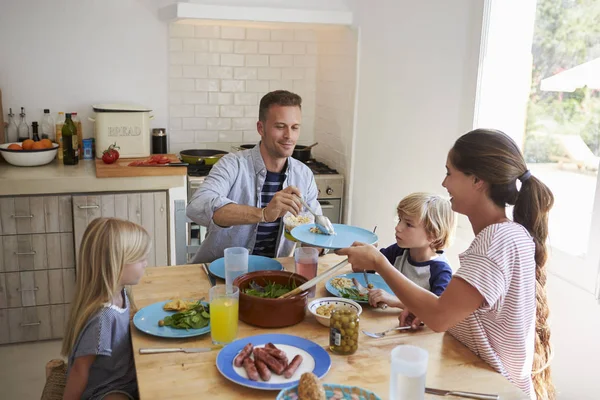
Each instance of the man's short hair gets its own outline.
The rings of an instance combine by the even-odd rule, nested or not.
[[[259,121],[265,122],[267,118],[267,114],[269,109],[271,105],[286,106],[292,106],[301,108],[302,98],[298,95],[294,93],[284,90],[277,90],[266,94],[262,98],[260,102],[259,111]]]

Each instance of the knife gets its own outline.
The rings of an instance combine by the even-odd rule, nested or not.
[[[187,163],[169,163],[165,164],[150,164],[146,165],[142,164],[138,165],[131,165],[134,167],[184,167],[190,165]]]
[[[140,354],[149,354],[170,353],[182,352],[187,353],[198,353],[207,352],[221,348],[221,346],[212,346],[214,347],[196,348],[140,348],[139,351]]]
[[[366,271],[367,270],[363,270],[363,274],[367,287],[366,290],[363,286],[363,289],[365,289],[365,292],[368,293],[368,291],[367,289],[372,289],[373,287],[369,282],[368,275]],[[388,305],[382,302],[381,302],[377,304],[377,308],[383,309],[383,310],[387,309]],[[360,287],[359,290],[360,292]]]
[[[445,390],[430,388],[425,388],[425,393],[441,396],[454,396],[473,399],[484,400],[500,400],[500,395],[490,394],[476,393],[472,392],[458,391]]]
[[[207,276],[208,279],[211,286],[211,287],[216,285],[216,283],[215,278],[211,275],[209,271],[206,263],[202,263],[204,264],[201,264],[204,271]]]

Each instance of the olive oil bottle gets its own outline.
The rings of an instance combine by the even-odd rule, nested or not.
[[[67,113],[65,122],[62,128],[63,157],[63,165],[77,165],[79,160],[79,148],[77,132],[75,124],[73,123],[71,113]]]

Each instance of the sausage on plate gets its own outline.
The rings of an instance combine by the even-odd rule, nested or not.
[[[260,376],[262,380],[266,382],[270,380],[271,378],[271,372],[265,363],[259,359],[255,359],[254,362]]]
[[[288,365],[288,359],[286,353],[283,351],[278,349],[268,348],[263,349],[272,356],[281,362],[286,368]]]
[[[251,343],[248,343],[240,352],[235,358],[234,361],[234,365],[237,367],[242,367],[243,361],[248,357],[249,357],[252,352],[253,346]]]
[[[259,380],[259,374],[253,360],[248,357],[244,359],[242,364],[250,380],[257,381]]]
[[[303,359],[301,355],[296,355],[292,360],[289,365],[284,371],[283,373],[284,377],[288,379],[291,378],[296,371],[300,365],[302,363]]]
[[[285,369],[285,366],[278,360],[272,356],[264,349],[258,348],[254,348],[254,356],[265,363],[275,374],[281,375]]]

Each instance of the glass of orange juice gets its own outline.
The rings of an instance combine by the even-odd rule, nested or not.
[[[211,288],[209,293],[210,301],[210,313],[211,337],[214,344],[226,344],[230,343],[236,339],[238,331],[239,288],[236,286],[227,287],[226,285],[216,285]]]

